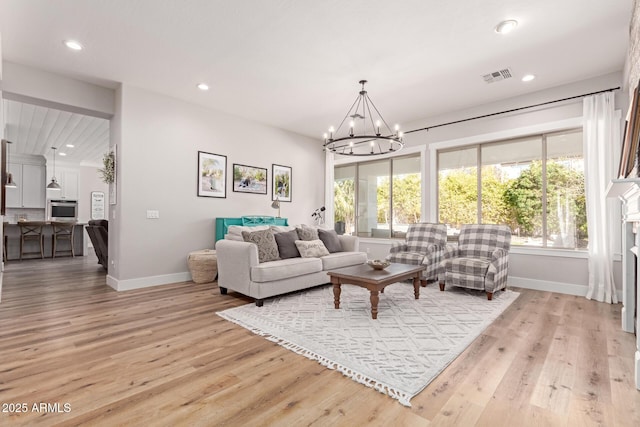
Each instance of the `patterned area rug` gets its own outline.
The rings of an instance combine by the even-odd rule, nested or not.
[[[354,380],[399,400],[403,405],[410,406],[410,399],[419,393],[475,339],[494,320],[520,295],[510,290],[495,293],[492,301],[487,301],[485,293],[452,287],[441,293],[436,283],[420,289],[420,300],[413,299],[413,286],[408,283],[397,283],[387,286],[380,296],[378,320],[371,319],[369,291],[356,286],[342,285],[341,306],[337,311],[333,305],[333,291],[331,285],[314,288],[307,291],[266,299],[263,308],[250,304],[216,313],[222,317],[244,327],[284,347],[338,371]]]

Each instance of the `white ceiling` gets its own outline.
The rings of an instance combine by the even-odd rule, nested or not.
[[[369,79],[368,93],[389,123],[403,123],[622,70],[626,54],[632,0],[394,0],[106,0],[0,0],[0,25],[4,60],[32,66],[110,87],[122,82],[317,138],[332,124],[336,126],[356,97],[360,79]],[[510,66],[515,78],[487,85],[482,75]],[[503,19],[517,19],[520,25],[509,35],[497,35],[492,29]],[[72,38],[81,42],[85,48],[81,53],[68,50],[61,41]],[[204,93],[194,87],[200,82],[207,82],[212,89]],[[519,80],[527,72],[538,77],[527,84]]]
[[[56,147],[59,161],[77,164],[88,164],[101,166],[102,156],[109,148],[109,120],[63,111],[56,109],[3,99],[6,126],[4,138],[12,142],[10,154],[42,155],[48,159],[52,158],[54,151],[51,147]]]

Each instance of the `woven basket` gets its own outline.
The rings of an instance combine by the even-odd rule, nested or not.
[[[205,283],[214,281],[217,273],[217,258],[216,251],[211,249],[206,249],[204,250],[196,251],[189,253],[187,261],[189,269],[191,273],[192,279],[195,283]]]

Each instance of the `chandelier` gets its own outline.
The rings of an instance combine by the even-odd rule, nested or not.
[[[340,155],[351,156],[376,156],[398,151],[404,146],[403,133],[399,131],[398,124],[393,131],[373,103],[364,87],[368,80],[359,81],[362,87],[356,99],[336,130],[331,126],[328,133],[324,133],[324,150]],[[349,118],[347,131],[345,124]]]

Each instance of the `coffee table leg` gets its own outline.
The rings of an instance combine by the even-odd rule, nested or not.
[[[341,284],[339,280],[340,279],[334,278],[332,277],[333,288],[334,298],[334,305],[335,309],[339,309],[341,292]]]
[[[379,298],[379,292],[376,290],[371,290],[370,293],[371,309],[372,319],[377,319],[378,308]]]
[[[420,273],[417,273],[413,280],[414,293],[415,299],[419,299],[420,281]]]

